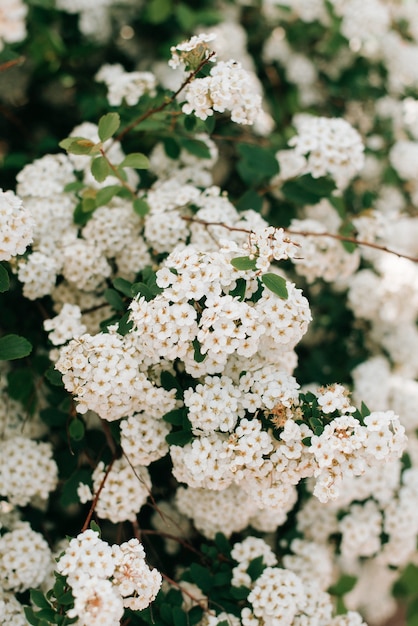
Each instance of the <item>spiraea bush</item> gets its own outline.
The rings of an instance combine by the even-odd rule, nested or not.
[[[0,620],[3,625],[161,626],[382,626],[402,604],[407,626],[417,625],[418,455],[418,6],[405,0],[222,0],[201,2],[166,0],[2,0],[0,7],[0,292]]]

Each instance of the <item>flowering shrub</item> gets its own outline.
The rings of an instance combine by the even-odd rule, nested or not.
[[[284,0],[199,2],[100,0],[93,4],[79,0],[7,0],[0,9],[0,107],[2,175],[0,198],[0,622],[5,625],[276,626],[382,626],[403,604],[408,626],[416,625],[418,512],[418,207],[418,11],[412,3],[389,0]]]

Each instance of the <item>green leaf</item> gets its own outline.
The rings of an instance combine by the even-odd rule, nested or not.
[[[169,391],[172,389],[176,389],[177,393],[176,394],[176,399],[182,399],[183,395],[183,391],[179,383],[177,378],[170,372],[166,371],[162,371],[160,377],[161,385],[165,390]]]
[[[100,140],[104,142],[113,136],[118,129],[120,125],[120,117],[118,113],[112,112],[101,117],[98,124],[98,132]]]
[[[55,368],[52,364],[45,372],[45,377],[52,385],[57,386],[63,386],[62,377],[62,373],[55,369]]]
[[[113,289],[107,288],[104,292],[104,297],[114,310],[119,311],[124,311],[125,307],[122,299],[117,291]]]
[[[188,618],[190,626],[193,626],[201,621],[203,616],[203,609],[199,606],[194,606],[189,610],[188,614]]]
[[[320,436],[323,432],[324,430],[324,426],[322,422],[319,418],[313,416],[309,418],[308,419],[309,425],[312,429],[315,435]]]
[[[126,156],[123,160],[119,167],[131,167],[137,169],[149,169],[150,164],[149,160],[147,156],[141,153],[131,153]]]
[[[179,144],[177,140],[172,137],[167,137],[163,139],[164,150],[167,156],[174,160],[179,158],[181,149]]]
[[[98,183],[102,182],[110,175],[111,171],[110,165],[104,156],[99,156],[92,160],[91,165],[91,171],[93,176]]]
[[[263,561],[263,555],[255,558],[251,560],[249,565],[247,569],[247,573],[250,577],[252,581],[255,581],[263,572],[266,566]]]
[[[60,503],[63,507],[67,507],[80,502],[77,494],[77,490],[80,483],[87,484],[90,486],[92,485],[91,475],[91,471],[84,469],[78,469],[65,481],[60,498]],[[62,603],[61,597],[60,602]]]
[[[145,16],[146,20],[151,23],[155,24],[159,24],[163,22],[170,17],[172,10],[172,4],[170,0],[148,0]]]
[[[172,624],[172,609],[170,605],[168,603],[164,602],[165,603],[161,603],[159,607],[160,613],[162,619],[165,624]]]
[[[212,116],[208,116],[204,123],[206,130],[206,131],[209,135],[212,134],[215,128],[216,124],[216,118],[213,114]],[[213,22],[217,24],[217,21]],[[196,118],[193,119],[196,121]]]
[[[147,301],[154,299],[155,295],[152,290],[149,286],[142,282],[137,282],[132,285],[132,293],[134,298],[138,294],[144,297]]]
[[[113,284],[114,288],[122,293],[129,298],[132,298],[132,283],[129,281],[120,277],[118,277],[113,280]]]
[[[32,350],[32,344],[25,338],[15,334],[10,334],[0,338],[0,360],[13,360],[23,358],[29,355]]]
[[[191,154],[201,159],[207,159],[211,158],[210,151],[208,147],[203,141],[195,139],[189,139],[185,138],[180,140],[181,147],[187,151]]]
[[[317,195],[319,199],[330,196],[336,187],[335,182],[330,178],[326,177],[322,177],[314,178],[311,174],[307,174],[298,178],[298,182],[300,186],[309,191]]]
[[[403,571],[401,575],[395,583],[394,588],[394,596],[403,598],[408,597],[414,597],[417,593],[418,567],[412,564],[408,564]]]
[[[273,273],[267,273],[262,275],[261,279],[263,284],[271,291],[283,299],[288,299],[288,291],[286,285],[286,281],[283,277]]]
[[[238,211],[243,211],[251,209],[257,212],[261,211],[263,203],[263,198],[253,189],[249,189],[241,196],[235,205]]]
[[[69,426],[69,434],[71,438],[75,441],[79,441],[83,439],[85,432],[85,427],[83,422],[79,419],[75,418],[71,422]]]
[[[178,606],[174,606],[173,608],[172,606],[172,616],[173,618],[174,626],[189,626],[188,622],[188,618],[187,614],[183,609]]]
[[[179,430],[181,431],[172,432],[166,435],[165,439],[168,444],[183,447],[193,439],[193,435],[191,431]]]
[[[204,361],[207,355],[207,353],[202,354],[201,350],[201,346],[197,338],[192,341],[192,344],[194,348],[194,358],[195,362],[200,363]]]
[[[27,606],[23,606],[24,610],[25,616],[28,622],[33,626],[38,626],[40,621],[36,615],[32,607]]]
[[[178,426],[182,426],[185,413],[187,414],[187,410],[184,408],[180,408],[182,409],[175,409],[171,411],[170,411],[163,416],[163,420],[171,424]]]
[[[245,600],[250,592],[250,590],[246,587],[241,585],[240,587],[232,587],[230,591],[232,597],[237,600],[239,601],[241,600]]]
[[[96,198],[96,206],[101,206],[105,205],[116,195],[124,188],[118,185],[109,185],[97,191]]]
[[[99,526],[95,521],[91,521],[90,524],[90,529],[97,533],[99,536],[100,538],[101,536],[101,530]]]
[[[138,198],[134,200],[133,204],[133,208],[135,212],[136,213],[141,217],[143,217],[149,213],[150,209],[150,208],[148,204],[145,200],[141,198]]]
[[[68,418],[67,414],[54,407],[48,407],[40,411],[40,416],[43,422],[49,426],[56,427],[65,427]]]
[[[81,205],[81,209],[83,213],[92,213],[97,207],[95,198],[89,197],[84,197],[82,200]]]
[[[130,312],[128,310],[122,317],[119,321],[118,330],[119,334],[123,336],[127,335],[132,329],[133,328],[133,324],[132,320],[129,319]]]
[[[251,258],[247,256],[242,256],[244,257],[237,257],[231,260],[231,263],[236,269],[241,271],[254,270],[256,269],[256,259],[251,259]]]
[[[85,186],[86,185],[82,182],[77,180],[72,182],[71,182],[64,186],[64,192],[69,193],[77,193],[82,190]]]
[[[0,265],[0,292],[4,292],[8,290],[10,286],[10,282],[9,275],[5,267],[1,264]]]
[[[193,581],[203,592],[203,593],[208,594],[212,588],[212,583],[210,573],[206,568],[197,563],[192,563],[189,570],[191,577]]]
[[[246,289],[246,282],[244,278],[238,278],[236,282],[236,287],[228,293],[232,296],[234,297],[238,297],[240,301],[243,301],[245,297]]]
[[[296,180],[287,181],[282,185],[281,190],[284,196],[289,200],[297,204],[306,205],[311,205],[316,204],[324,197],[330,197],[335,187],[334,181],[326,177],[314,178],[309,174],[297,178]]]
[[[228,540],[224,534],[220,532],[217,532],[214,539],[214,542],[219,551],[223,554],[229,557],[230,555],[231,550],[231,546]]]
[[[80,137],[71,137],[63,140],[59,143],[60,147],[64,148],[67,152],[72,154],[79,155],[87,155],[91,154],[96,146],[96,144],[90,140]]]
[[[354,238],[356,234],[356,230],[353,224],[349,223],[345,223],[339,230],[339,234],[343,236],[343,237]],[[355,242],[345,241],[341,241],[342,244],[345,250],[350,253],[354,252],[357,248],[357,244]]]
[[[362,418],[364,418],[370,415],[371,412],[367,405],[362,401],[361,404],[361,414]]]
[[[192,132],[195,129],[197,121],[196,117],[193,115],[188,115],[190,116],[185,116],[183,121],[184,127],[188,132]],[[208,117],[209,120],[212,117]]]
[[[329,594],[337,596],[341,596],[347,593],[353,589],[357,581],[357,577],[343,574],[337,582],[328,589]]]
[[[273,151],[253,144],[240,144],[237,149],[240,159],[237,165],[237,170],[242,180],[247,184],[252,185],[259,185],[263,180],[271,178],[279,172],[279,167]]]
[[[41,591],[35,589],[31,589],[30,592],[30,598],[32,603],[36,606],[40,608],[46,609],[50,609],[51,607],[50,603],[47,600],[44,595]]]

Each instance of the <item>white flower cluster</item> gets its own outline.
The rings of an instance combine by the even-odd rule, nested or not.
[[[325,281],[338,283],[352,276],[356,271],[360,263],[360,253],[358,249],[350,251],[346,251],[341,241],[328,235],[337,235],[342,222],[336,211],[326,199],[316,205],[306,208],[306,219],[292,219],[289,228],[291,238],[294,243],[298,245],[298,253],[292,259],[297,273],[305,277],[310,283],[319,278]],[[298,235],[298,231],[305,234]]]
[[[139,410],[148,410],[152,411],[161,406],[169,410],[173,409],[174,392],[168,392],[152,383],[138,368],[142,359],[130,341],[113,332],[106,333],[100,333],[94,336],[87,334],[73,340],[66,346],[61,349],[60,356],[55,366],[62,374],[65,387],[74,394],[78,402],[77,409],[78,413],[84,413],[89,409],[95,411],[101,418],[111,421],[132,415]]]
[[[18,601],[13,593],[3,590],[0,586],[0,619],[3,626],[29,626],[25,616],[23,606]]]
[[[290,569],[284,569],[270,566],[265,568],[263,572],[254,582],[248,597],[249,607],[242,608],[241,619],[243,626],[315,626],[319,624],[323,626],[366,626],[360,615],[352,611],[344,615],[332,617],[333,607],[330,596],[322,590],[316,581],[304,581]]]
[[[172,184],[184,184],[189,183],[204,188],[211,187],[212,181],[211,171],[218,159],[218,149],[214,141],[207,134],[199,133],[194,136],[198,141],[202,141],[207,147],[209,151],[209,158],[201,159],[182,148],[177,158],[170,158],[166,153],[163,143],[157,143],[152,150],[149,157],[150,161],[150,171],[157,176],[160,182],[164,180],[170,179]]]
[[[3,48],[5,43],[10,44],[18,42],[22,40],[26,37],[26,17],[28,9],[27,5],[21,0],[3,0],[0,9],[0,52]]]
[[[209,46],[205,45],[215,40],[216,35],[212,33],[211,34],[201,33],[201,34],[192,36],[190,39],[181,43],[171,47],[171,58],[168,63],[171,68],[175,69],[182,65],[193,70],[197,68],[201,62],[208,58],[211,53]],[[215,57],[211,55],[211,60],[214,61]]]
[[[142,72],[140,71],[126,72],[121,64],[105,64],[100,69],[95,76],[95,80],[106,84],[108,91],[107,99],[111,106],[120,106],[125,99],[126,104],[130,106],[136,105],[142,96],[147,93],[151,96],[155,96],[156,82],[156,77],[150,72]]]
[[[263,539],[250,536],[239,543],[235,543],[231,552],[231,556],[238,564],[232,571],[232,586],[238,587],[243,586],[251,588],[252,582],[247,570],[252,560],[258,558],[262,557],[263,566],[273,566],[277,565],[277,560],[276,556],[272,550]]]
[[[67,582],[71,587],[74,598],[74,608],[67,613],[69,618],[78,618],[77,623],[81,626],[113,626],[121,619],[125,607],[134,610],[141,610],[147,607],[157,594],[161,586],[162,578],[157,570],[149,568],[145,561],[144,549],[137,539],[132,539],[120,545],[111,545],[99,538],[98,532],[87,530],[71,540],[67,548],[58,560],[57,571],[67,577]]]
[[[28,522],[17,522],[11,530],[0,537],[0,589],[9,590],[16,592],[21,592],[40,585],[49,574],[52,567],[52,556],[47,543],[41,534],[32,530]]]
[[[298,246],[294,240],[290,240],[285,234],[283,228],[275,228],[270,226],[258,232],[253,232],[249,234],[248,243],[244,246],[248,251],[250,258],[256,260],[256,266],[258,270],[264,271],[268,270],[273,260],[279,261],[290,258],[294,260],[299,254]]]
[[[306,158],[304,173],[310,173],[314,178],[329,175],[334,179],[338,189],[344,189],[355,175],[360,172],[364,164],[364,147],[359,133],[344,119],[334,118],[316,117],[304,114],[294,117],[294,124],[297,130],[297,134],[289,140],[289,145],[293,147],[296,154]]]
[[[0,494],[8,499],[10,503],[21,506],[40,501],[46,500],[51,492],[56,488],[58,480],[58,468],[52,457],[52,444],[43,442],[38,442],[19,435],[0,442]]]
[[[30,212],[22,204],[22,200],[11,191],[4,191],[0,188],[0,261],[9,260],[14,256],[23,254],[27,247],[33,240],[33,235],[34,221]]]
[[[114,523],[128,520],[133,521],[150,494],[151,484],[149,473],[145,467],[133,465],[124,456],[113,463],[112,468],[106,467],[102,461],[97,465],[92,475],[93,485],[93,494],[88,485],[80,483],[78,489],[79,500],[84,503],[93,499],[95,494],[101,489],[95,508],[96,514],[102,519],[108,519]]]
[[[209,76],[193,80],[187,87],[184,94],[186,102],[181,109],[187,114],[193,113],[203,121],[215,111],[222,113],[230,111],[232,121],[241,124],[253,124],[261,112],[261,97],[258,93],[254,93],[254,82],[251,74],[242,68],[239,62],[232,60],[225,62],[221,61],[211,69]]]
[[[55,345],[61,345],[74,338],[78,337],[86,332],[86,327],[81,321],[81,313],[80,308],[76,305],[65,303],[60,313],[56,317],[44,321],[44,328],[49,334],[49,340]]]

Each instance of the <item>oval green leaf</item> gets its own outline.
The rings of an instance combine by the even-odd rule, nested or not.
[[[242,256],[244,257],[237,257],[231,260],[231,264],[238,270],[242,271],[251,270],[255,270],[256,268],[256,259],[251,259],[251,258],[247,256]]]
[[[97,182],[103,182],[107,177],[111,171],[109,164],[103,156],[99,156],[94,159],[91,163],[91,170],[92,174]]]
[[[30,342],[23,337],[14,334],[10,334],[0,338],[0,360],[14,360],[28,356],[32,350],[32,346]]]
[[[271,291],[283,299],[288,299],[288,293],[286,285],[286,281],[283,277],[276,274],[271,273],[267,273],[262,275],[261,279],[264,285]]]
[[[118,129],[120,125],[120,117],[118,113],[111,112],[105,115],[100,118],[98,126],[98,132],[100,140],[103,142],[112,137]]]
[[[127,155],[124,159],[120,165],[120,167],[131,167],[137,169],[148,169],[150,165],[149,160],[147,156],[141,153],[132,153]]]
[[[133,203],[133,207],[135,212],[136,213],[140,216],[143,217],[149,213],[150,209],[149,205],[148,204],[145,200],[141,198],[137,198]]]

